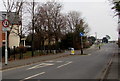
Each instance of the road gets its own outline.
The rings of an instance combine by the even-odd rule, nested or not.
[[[113,43],[109,43],[102,46],[100,50],[98,49],[95,51],[92,50],[88,52],[90,53],[86,55],[73,55],[56,59],[47,61],[40,62],[32,65],[19,68],[8,70],[6,70],[2,72],[3,76],[2,75],[3,79],[21,79],[19,80],[23,81],[31,79],[95,79],[99,78],[102,72],[102,71],[106,65],[108,61],[112,56],[114,54],[117,52],[117,45]]]

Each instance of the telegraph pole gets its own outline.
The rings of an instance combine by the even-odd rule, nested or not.
[[[33,18],[32,19],[32,58],[34,55],[34,0],[33,0],[33,4],[32,13]]]

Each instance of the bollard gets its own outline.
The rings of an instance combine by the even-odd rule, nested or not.
[[[75,53],[74,48],[71,48],[71,54],[74,55]]]

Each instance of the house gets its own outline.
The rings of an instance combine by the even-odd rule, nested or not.
[[[2,19],[3,21],[2,13],[0,13],[0,46],[1,48],[4,43],[5,41],[5,32],[2,31]]]
[[[9,41],[9,47],[12,48],[15,46],[16,47],[18,47],[20,42],[20,37],[16,34],[20,31],[17,30],[19,30],[19,26],[17,25],[13,25],[13,27],[11,31],[10,30]]]
[[[10,26],[9,27],[11,30],[10,29],[9,40],[8,38],[9,42],[9,47],[12,48],[15,46],[18,47],[20,42],[20,37],[16,34],[18,34],[21,26],[21,23],[19,23],[20,21],[18,14],[17,16],[15,12],[11,12],[7,15],[10,15],[8,17],[9,23],[10,21]],[[6,12],[2,12],[1,10],[0,15],[0,44],[1,42],[0,46],[3,46],[5,43],[5,32],[1,30],[5,27],[2,26],[2,22],[5,18],[6,19],[7,12],[6,14]],[[12,26],[12,29],[11,28]]]
[[[0,49],[2,46],[2,22],[0,20]]]

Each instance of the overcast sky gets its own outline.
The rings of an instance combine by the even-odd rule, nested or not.
[[[109,0],[58,0],[61,1],[63,4],[63,12],[68,13],[66,12],[73,11],[77,11],[81,12],[82,16],[83,17],[84,17],[90,28],[90,31],[89,35],[91,35],[95,36],[95,32],[97,32],[97,34],[98,38],[102,38],[106,35],[109,35],[111,38],[111,40],[117,40],[118,36],[117,29],[117,17],[112,17],[114,16],[114,12],[111,10],[111,6],[112,7],[108,1]],[[0,3],[0,11],[4,10],[4,7],[1,1]],[[42,1],[44,0],[40,0],[38,1]]]
[[[85,19],[89,25],[90,29],[91,29],[90,31],[90,35],[95,35],[95,32],[97,32],[98,38],[101,38],[106,35],[110,35],[111,37],[111,39],[116,40],[118,38],[117,27],[117,17],[112,17],[114,16],[114,12],[111,10],[111,6],[110,3],[109,3],[105,1],[103,2],[65,2],[64,7],[64,11],[67,12],[70,10],[80,11],[82,15],[82,17],[85,17]]]

